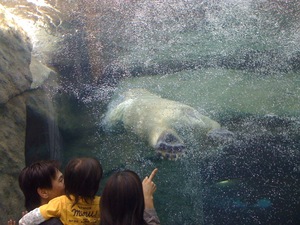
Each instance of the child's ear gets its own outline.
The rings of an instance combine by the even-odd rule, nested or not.
[[[41,188],[37,188],[37,192],[41,198],[46,199],[49,197],[47,189]]]

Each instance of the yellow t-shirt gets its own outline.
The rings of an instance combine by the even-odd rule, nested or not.
[[[100,205],[99,207],[100,200],[100,196],[95,196],[93,202],[88,204],[84,200],[80,198],[78,203],[72,207],[73,201],[69,199],[66,195],[64,195],[53,199],[46,204],[39,207],[41,215],[47,220],[53,217],[59,217],[63,224],[74,225],[82,224],[87,225],[96,225],[100,224]],[[74,199],[74,197],[71,198]]]

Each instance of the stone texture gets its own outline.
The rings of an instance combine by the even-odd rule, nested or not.
[[[1,216],[0,221],[1,224],[5,224],[9,218],[18,218],[21,216],[21,212],[24,210],[23,205],[24,202],[23,195],[20,190],[18,184],[18,174],[25,165],[24,152],[26,122],[26,106],[25,104],[26,98],[20,95],[11,99],[4,105],[0,107],[0,122],[1,126],[0,133],[0,156],[1,160],[0,169],[0,196],[1,202],[0,206],[1,214],[6,216]]]
[[[32,80],[31,73],[29,67],[31,56],[31,44],[29,39],[25,32],[18,26],[11,15],[0,5],[0,82],[0,104],[7,102],[11,98],[17,95],[30,88],[30,85]]]
[[[30,89],[32,79],[29,66],[31,57],[31,42],[26,34],[16,23],[12,16],[4,8],[0,6],[0,93],[0,156],[1,160],[0,171],[0,176],[1,182],[0,187],[1,191],[0,196],[1,202],[0,209],[4,216],[1,216],[0,223],[5,224],[9,218],[19,218],[23,209],[23,195],[20,190],[18,184],[18,175],[20,171],[25,165],[24,153],[26,122],[26,98],[23,94],[26,90]]]
[[[30,66],[30,72],[31,70],[33,80],[31,84],[31,89],[35,89],[41,87],[49,78],[56,77],[57,75],[57,73],[53,70],[43,64],[36,59],[34,58],[32,58]]]
[[[57,85],[55,79],[57,74],[52,70],[35,58],[31,61],[32,53],[32,43],[26,32],[23,30],[15,17],[0,5],[0,125],[0,156],[1,160],[0,169],[0,197],[1,201],[0,206],[1,213],[0,224],[6,224],[8,219],[12,218],[18,220],[21,216],[21,212],[24,211],[24,198],[18,184],[18,176],[21,170],[25,165],[25,154],[27,119],[27,109],[30,108],[43,117],[43,121],[52,120],[54,116],[53,111],[49,110],[51,103],[49,96],[45,95],[46,91]]]

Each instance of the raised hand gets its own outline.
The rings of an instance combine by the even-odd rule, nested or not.
[[[154,184],[153,180],[158,170],[156,167],[152,172],[149,177],[147,175],[144,179],[142,183],[143,187],[144,198],[145,204],[145,208],[151,209],[154,208],[153,195],[157,188],[156,187],[155,182]]]

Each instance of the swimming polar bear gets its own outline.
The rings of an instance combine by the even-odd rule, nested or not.
[[[183,135],[189,132],[197,133],[198,137],[206,138],[207,134],[212,130],[220,128],[220,124],[206,116],[202,115],[195,109],[187,105],[174,101],[162,98],[144,89],[130,89],[122,95],[121,101],[112,104],[103,121],[105,126],[109,130],[116,130],[118,125],[122,125],[127,130],[131,131],[146,141],[163,157],[173,160],[178,158],[183,153],[186,146]]]

